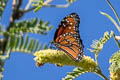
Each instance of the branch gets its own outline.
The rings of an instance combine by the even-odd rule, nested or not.
[[[18,19],[23,16],[23,14],[20,9],[20,7],[22,4],[22,0],[13,0],[12,13],[11,17],[10,18],[10,24],[7,29],[8,32],[9,30],[12,26],[15,20]]]
[[[8,32],[10,28],[14,26],[13,25],[16,19],[18,19],[23,16],[23,14],[20,9],[20,7],[22,4],[22,0],[13,0],[12,7],[12,14],[10,18],[10,23],[7,29]],[[5,51],[8,40],[9,36],[7,35],[3,35],[5,36],[4,40],[3,49],[3,54],[4,52]]]
[[[14,19],[13,15],[15,11],[16,3],[17,3],[16,0],[13,0],[12,7],[12,16],[10,18],[10,24],[7,29],[8,32],[10,28],[11,28],[14,21]],[[3,51],[2,49],[3,54],[4,54],[7,43],[8,39],[8,35],[3,35],[5,36],[3,46]],[[19,7],[19,6],[18,5],[18,7]]]

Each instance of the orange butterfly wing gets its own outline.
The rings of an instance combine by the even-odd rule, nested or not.
[[[60,44],[58,48],[62,50],[68,54],[72,59],[77,60],[81,60],[83,56],[83,47],[79,45],[79,41],[78,41],[70,34],[66,36],[65,37],[63,35],[62,38],[64,37],[64,39],[63,40],[61,39],[59,40],[59,44]]]
[[[79,30],[79,25],[80,21],[79,16],[75,13],[73,13],[69,15],[64,18],[61,22],[58,28],[55,33],[54,39],[54,43],[53,43],[58,49],[62,50],[68,54],[68,57],[69,55],[72,59],[77,60],[81,60],[83,56],[83,47],[82,40],[80,38],[79,32],[78,28]]]

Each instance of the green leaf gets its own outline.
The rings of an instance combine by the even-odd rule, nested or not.
[[[0,21],[2,16],[2,15],[6,5],[8,1],[9,0],[1,0],[0,3]]]
[[[3,39],[0,39],[0,54],[3,54],[3,47],[2,49],[3,43]]]
[[[38,49],[38,51],[41,50],[42,46],[42,44],[40,42]]]
[[[33,51],[34,52],[37,50],[39,43],[38,39],[35,44],[35,47]]]
[[[46,22],[42,20],[39,20],[37,18],[30,20],[31,21],[26,20],[19,22],[18,22],[14,24],[13,23],[13,27],[9,29],[11,30],[9,31],[12,35],[12,33],[16,34],[17,32],[17,34],[30,32],[30,33],[34,33],[45,34],[43,35],[48,34],[46,33],[52,29],[52,26],[49,26],[49,22]]]
[[[18,35],[12,34],[14,35],[9,36],[9,38],[6,49],[6,53],[8,50],[11,50],[11,52],[23,52],[31,54],[32,53],[40,49],[42,49],[42,45],[43,47],[44,49],[44,47],[47,48],[48,46],[46,44],[44,45],[41,44],[38,40],[32,39],[31,40],[27,34],[25,37]]]
[[[106,0],[109,5],[114,13],[120,25],[120,19],[115,9],[109,1],[110,0]]]
[[[10,47],[11,49],[15,46],[14,45],[16,39],[15,36],[10,36]]]
[[[111,63],[110,67],[109,68],[110,71],[113,72],[117,72],[117,70],[120,70],[120,50],[116,52],[112,55],[112,56],[109,61],[109,63]]]
[[[103,37],[98,40],[93,40],[93,44],[91,45],[92,49],[87,49],[91,51],[89,52],[95,53],[95,58],[97,65],[98,63],[97,59],[98,61],[98,55],[103,48],[104,44],[112,37],[113,33],[113,32],[112,30],[110,34],[107,32],[104,33],[104,37]]]
[[[110,34],[107,32],[104,33],[104,37],[103,37],[98,40],[93,40],[93,44],[90,46],[94,49],[87,49],[89,50],[93,53],[94,53],[98,55],[98,53],[102,50],[105,43],[112,37],[113,33],[113,32],[112,30]]]
[[[40,0],[36,1],[34,3],[34,0],[32,6],[35,7],[34,12],[37,12],[40,8],[41,10],[44,0]]]
[[[20,37],[16,37],[14,48],[18,48],[17,47],[19,44]]]
[[[31,39],[28,47],[28,50],[32,51],[32,50],[34,46],[35,40],[33,39]]]
[[[45,43],[43,49],[48,49],[48,45],[46,44]]]
[[[29,37],[30,36],[26,35],[25,40],[25,42],[23,46],[23,49],[26,49]]]
[[[2,26],[0,24],[0,34],[2,30]]]
[[[23,45],[24,40],[22,36],[20,36],[20,43],[19,48],[21,49]]]
[[[88,70],[83,69],[85,68],[78,67],[74,69],[73,72],[68,72],[66,77],[61,80],[72,80],[81,75],[88,72],[92,72]]]
[[[100,12],[100,13],[108,18],[115,26],[118,30],[120,33],[120,27],[117,23],[109,14],[102,12]]]

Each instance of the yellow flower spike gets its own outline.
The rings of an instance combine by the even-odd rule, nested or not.
[[[37,64],[43,64],[47,63],[59,65],[64,66],[65,65],[72,66],[81,67],[85,69],[90,71],[90,70],[94,72],[94,71],[97,72],[96,70],[100,70],[99,69],[97,65],[93,59],[88,56],[84,56],[82,60],[80,61],[75,61],[70,58],[67,54],[62,51],[52,50],[53,49],[48,49],[46,50],[41,50],[34,53],[35,58],[33,59],[35,60]]]

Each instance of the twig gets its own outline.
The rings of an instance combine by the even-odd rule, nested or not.
[[[37,7],[33,7],[25,10],[21,10],[21,12],[26,13],[35,9]]]
[[[52,5],[48,3],[50,3],[54,0],[47,0],[43,3],[43,7],[51,7],[62,8],[66,8],[72,3],[68,3],[64,5]],[[33,10],[37,7],[35,7],[29,9],[30,4],[31,6],[32,0],[29,0],[29,1],[24,10],[23,9],[23,13],[25,13]]]
[[[69,3],[68,3],[64,5],[50,5],[49,3],[53,1],[54,0],[47,0],[43,3],[43,7],[51,7],[62,8],[66,8],[71,4]]]
[[[29,1],[25,8],[23,12],[33,11],[32,10],[36,8],[34,7],[29,9],[30,5],[31,5],[33,0],[29,0]],[[43,5],[47,5],[54,0],[46,0],[43,4]]]
[[[30,5],[31,5],[31,4],[33,0],[29,0],[29,1],[24,10],[28,10]]]
[[[42,4],[45,5],[46,5],[53,1],[54,0],[47,0]]]
[[[44,4],[43,7],[51,7],[62,8],[66,8],[71,4],[69,3],[68,3],[64,5],[56,5]],[[24,13],[25,13],[33,10],[37,7],[33,7],[29,9],[25,8],[27,9],[21,11]]]
[[[119,48],[120,48],[120,44],[118,40],[116,38],[115,34],[113,34],[113,37],[116,42],[116,43],[118,47]]]
[[[68,3],[64,5],[53,5],[48,4],[46,5],[42,5],[45,7],[51,7],[62,8],[66,8],[71,4],[69,3]]]

